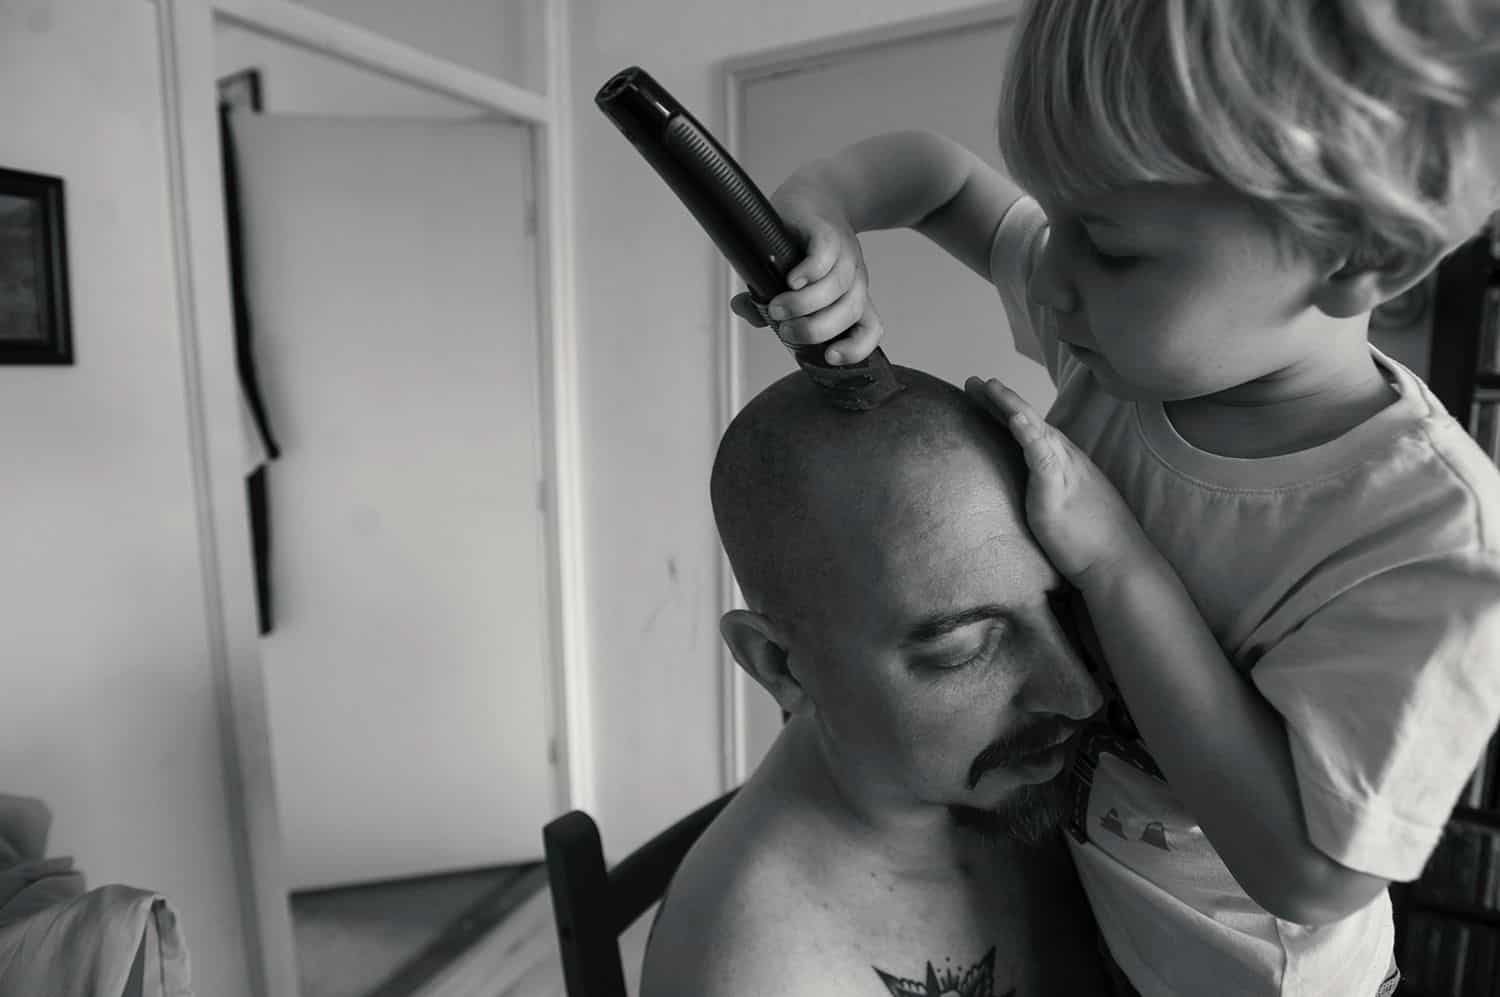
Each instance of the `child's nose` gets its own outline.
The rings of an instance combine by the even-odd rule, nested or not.
[[[1078,306],[1076,293],[1064,272],[1061,250],[1052,239],[1052,231],[1050,227],[1042,234],[1043,244],[1038,253],[1028,285],[1028,295],[1035,304],[1061,312],[1072,312]]]

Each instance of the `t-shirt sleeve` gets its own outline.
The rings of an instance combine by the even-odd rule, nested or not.
[[[1500,555],[1471,551],[1423,557],[1368,577],[1328,602],[1256,662],[1251,674],[1256,686],[1285,720],[1308,832],[1314,845],[1350,869],[1392,880],[1417,879],[1437,843],[1445,822],[1500,719]]]
[[[1001,298],[1017,352],[1046,366],[1054,384],[1060,383],[1062,365],[1065,359],[1062,346],[1054,333],[1052,324],[1029,300],[1027,288],[1036,259],[1046,242],[1048,226],[1047,219],[1037,200],[1024,194],[1008,208],[997,227],[990,251],[989,267],[991,280]]]

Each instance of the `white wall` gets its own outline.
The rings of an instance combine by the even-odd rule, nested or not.
[[[303,5],[462,65],[538,92],[545,89],[545,68],[541,31],[541,15],[544,0],[299,0]]]
[[[595,91],[615,71],[633,63],[645,67],[714,133],[724,134],[720,64],[729,57],[972,6],[962,2],[899,0],[766,0],[751,4],[730,0],[571,0],[576,150],[580,384],[595,720],[597,815],[612,859],[720,790],[717,544],[706,487],[716,440],[715,336],[728,301],[715,294],[717,256],[711,242],[640,157],[592,103]],[[757,177],[768,192],[781,177]]]
[[[0,6],[0,165],[65,177],[76,367],[0,367],[0,458],[4,467],[0,524],[0,675],[0,791],[43,797],[56,813],[49,853],[74,855],[90,886],[121,882],[162,891],[177,905],[191,955],[197,993],[226,997],[250,994],[234,872],[215,681],[210,665],[168,218],[166,166],[155,7],[141,0],[21,0]]]
[[[162,891],[177,907],[189,947],[196,993],[225,997],[251,994],[227,806],[219,706],[209,654],[168,212],[163,110],[155,6],[142,0],[14,0],[0,4],[0,92],[16,98],[0,103],[0,165],[65,177],[76,362],[74,367],[0,367],[0,459],[5,469],[0,525],[0,677],[0,792],[43,797],[56,813],[49,853],[74,855],[90,886],[119,881]],[[389,0],[383,8],[364,0],[359,12],[387,18],[369,26],[392,32],[430,23],[414,44],[448,38],[446,54],[522,81],[535,51],[515,30],[486,29],[530,14],[506,0],[501,19],[487,0],[453,0],[429,23],[416,17],[416,5]],[[470,115],[465,105],[408,92],[395,113]],[[346,110],[365,97],[346,79],[341,84]],[[271,84],[271,108],[292,96]],[[311,81],[329,70],[302,66]],[[336,0],[313,3],[337,14]]]
[[[279,41],[252,30],[216,21],[214,31],[214,61],[216,73],[222,78],[249,67],[261,70],[264,112],[341,115],[464,119],[479,116],[479,108]]]

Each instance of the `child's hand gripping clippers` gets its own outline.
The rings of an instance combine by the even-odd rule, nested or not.
[[[612,120],[691,211],[747,285],[752,300],[774,330],[765,307],[772,298],[787,289],[786,275],[803,256],[768,200],[718,142],[673,97],[642,69],[632,66],[617,73],[598,91],[594,102]],[[801,369],[822,389],[829,403],[854,412],[873,409],[903,389],[881,348],[859,363],[835,366],[827,363],[823,353],[829,344],[784,346],[792,350]]]

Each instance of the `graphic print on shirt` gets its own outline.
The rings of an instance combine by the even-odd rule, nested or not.
[[[1215,904],[1243,894],[1199,826],[1172,791],[1139,734],[1104,659],[1080,598],[1071,606],[1054,608],[1106,697],[1106,705],[1081,732],[1070,772],[1070,805],[1066,828],[1078,845],[1090,845],[1187,903]]]
[[[874,968],[892,997],[1015,997],[1014,987],[1001,996],[994,993],[994,974],[995,948],[991,947],[981,960],[961,975],[954,969],[946,968],[940,976],[930,961],[926,965],[925,980],[919,981],[901,978]]]
[[[1121,840],[1140,842],[1163,851],[1171,851],[1169,831],[1162,819],[1123,810],[1124,800],[1109,806],[1089,825],[1089,806],[1101,755],[1110,753],[1153,780],[1165,783],[1164,777],[1142,740],[1111,673],[1080,593],[1072,590],[1052,598],[1052,610],[1073,647],[1100,686],[1106,706],[1082,729],[1070,776],[1072,781],[1069,831],[1080,844],[1101,832]],[[1127,829],[1127,812],[1132,819]]]

